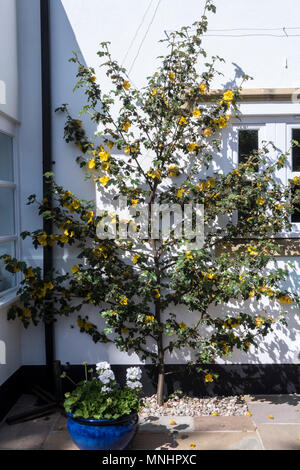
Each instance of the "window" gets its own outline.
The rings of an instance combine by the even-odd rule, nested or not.
[[[16,247],[18,238],[16,234],[17,230],[16,225],[16,188],[15,179],[14,154],[13,137],[0,131],[0,255],[4,254],[8,254],[14,258],[16,255]],[[16,275],[14,275],[5,270],[3,263],[0,263],[0,293],[8,291],[12,289],[16,286]]]
[[[293,147],[292,152],[292,171],[295,172],[300,172],[300,147]],[[300,143],[300,128],[295,128],[293,129],[292,130],[292,139],[298,141],[299,145]]]
[[[258,129],[240,129],[238,132],[238,163],[245,163],[249,157],[253,152],[258,150]]]
[[[245,163],[248,159],[253,153],[254,151],[258,151],[259,147],[258,140],[258,133],[259,133],[258,129],[238,129],[238,164]],[[247,209],[238,211],[238,221],[245,220],[249,217],[249,211],[255,207],[255,203],[252,201],[248,201],[248,205]]]
[[[300,177],[300,147],[294,146],[291,151],[291,159],[290,166],[291,170],[288,175],[291,180],[295,177]],[[288,138],[289,143],[291,139],[300,142],[300,127],[296,126],[292,126],[290,129],[290,134]],[[298,208],[291,216],[291,220],[292,224],[300,224],[300,205],[299,203]],[[299,229],[299,225],[295,225],[294,228],[295,230]]]

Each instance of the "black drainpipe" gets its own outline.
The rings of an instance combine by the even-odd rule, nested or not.
[[[52,172],[52,134],[51,115],[52,111],[51,96],[51,72],[50,27],[49,0],[40,0],[40,13],[41,35],[41,69],[42,91],[42,140],[43,162],[43,175],[48,172]],[[54,327],[52,322],[50,323],[45,323],[45,349],[47,372],[47,378],[48,384],[52,389],[52,371],[54,359]],[[51,272],[53,265],[53,251],[51,246],[45,246],[43,249],[43,264],[44,276]],[[43,177],[43,197],[48,199],[51,208],[52,203],[51,196],[49,190],[49,185]],[[49,220],[43,220],[43,228],[46,233],[52,234],[52,222]]]

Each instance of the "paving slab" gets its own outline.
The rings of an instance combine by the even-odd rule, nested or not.
[[[300,450],[300,424],[258,424],[258,431],[263,443],[265,450]]]
[[[181,433],[176,436],[175,447],[176,450],[263,450],[256,432],[246,432],[235,431],[219,432],[202,432],[196,431],[192,433]]]
[[[289,423],[300,424],[300,395],[261,395],[252,397],[248,404],[248,408],[252,415],[252,419],[256,424],[282,423]]]
[[[58,418],[57,413],[45,418],[41,418],[18,424],[10,425],[3,423],[0,428],[0,449],[20,450],[23,449],[40,449],[56,422]]]
[[[154,432],[156,433],[146,432],[138,432],[135,437],[132,444],[132,450],[153,450],[174,449],[175,445],[174,435],[169,432],[160,433]]]
[[[194,418],[186,416],[166,416],[158,417],[151,416],[147,417],[140,417],[139,422],[139,432],[147,432],[158,433],[171,431],[176,432],[185,432],[194,430]]]
[[[194,418],[194,430],[197,431],[254,431],[255,427],[251,418],[246,416],[198,416]]]
[[[64,430],[65,431],[54,431],[50,433],[45,441],[42,446],[42,450],[79,450],[78,448],[72,440],[69,435],[68,431]]]

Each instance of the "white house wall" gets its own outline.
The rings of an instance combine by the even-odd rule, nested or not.
[[[0,0],[0,113],[2,112],[11,118],[17,120],[18,118],[18,68],[17,45],[17,25],[16,4],[16,0]]]
[[[157,41],[164,37],[164,31],[171,31],[183,25],[190,24],[199,18],[202,2],[198,0],[161,0],[154,19],[153,17],[158,1],[153,2],[131,48],[131,42],[150,2],[145,0],[131,0],[127,2],[119,0],[51,0],[52,72],[52,90],[53,108],[69,102],[71,112],[74,116],[85,102],[81,93],[72,94],[75,77],[76,67],[68,61],[74,51],[79,51],[85,64],[96,68],[96,76],[107,86],[104,74],[97,67],[99,60],[96,54],[100,41],[111,41],[111,49],[114,57],[131,70],[129,74],[134,85],[144,86],[146,77],[152,73],[156,65],[156,58],[164,49]],[[285,0],[283,9],[282,0],[253,0],[249,2],[239,0],[216,1],[218,15],[209,15],[209,30],[243,28],[243,37],[231,37],[239,32],[210,31],[204,41],[209,53],[221,55],[228,61],[223,68],[224,76],[215,83],[216,87],[232,85],[231,78],[237,83],[242,70],[255,78],[246,86],[267,88],[300,87],[299,37],[286,37],[282,28],[297,26],[295,19],[299,17],[300,3],[293,0]],[[138,362],[136,355],[127,356],[109,345],[94,345],[89,336],[79,333],[74,319],[60,319],[55,328],[56,348],[56,358],[64,362],[80,363],[85,360],[90,361],[106,360],[116,364]],[[75,162],[74,155],[78,156],[78,148],[63,143],[63,131],[64,117],[53,114],[53,155],[56,180],[81,197],[88,199],[96,198],[94,185],[83,181],[83,172]],[[250,354],[235,354],[231,362],[253,363],[262,362],[266,363],[299,362],[299,322],[291,308],[289,330],[281,326],[262,343],[258,353],[251,349]],[[241,110],[254,120],[260,119],[259,115],[270,115],[274,121],[281,115],[291,118],[300,112],[299,104],[289,103],[244,103]],[[57,266],[65,270],[69,269],[75,262],[74,252],[67,247],[62,254],[61,249],[55,253]],[[100,322],[97,313],[90,308],[88,312],[92,321]],[[24,353],[28,360],[32,357],[29,339]],[[299,283],[299,260],[297,258],[298,274],[289,280],[295,284]],[[138,49],[153,18],[152,23],[138,55]],[[287,30],[287,35],[300,34],[300,30]],[[248,311],[253,311],[255,305],[251,302],[246,307]],[[180,362],[183,357],[175,357],[168,362]],[[285,37],[264,36],[265,34],[284,35]],[[90,131],[96,130],[84,121]],[[264,31],[268,28],[277,28],[276,31]],[[226,37],[214,36],[226,33]],[[288,258],[279,261],[284,264]],[[260,32],[251,29],[260,28]],[[69,328],[75,324],[75,329]]]
[[[19,88],[20,92],[19,109],[20,107],[19,146],[20,198],[20,231],[42,229],[42,221],[38,214],[35,206],[26,204],[29,195],[35,193],[40,201],[42,197],[42,122],[41,99],[41,73],[40,50],[40,19],[39,0],[18,0],[18,20],[20,83]],[[22,326],[21,345],[22,364],[43,364],[45,359],[44,342],[44,326],[31,327],[26,331]],[[42,266],[43,251],[41,246],[37,251],[33,248],[31,241],[28,239],[21,243],[21,257],[35,267]]]

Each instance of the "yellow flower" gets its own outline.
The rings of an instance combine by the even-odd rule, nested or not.
[[[174,420],[170,420],[169,424],[172,425],[176,425],[177,424]]]
[[[177,176],[179,172],[179,168],[177,166],[173,165],[171,165],[168,169],[169,174],[171,177],[175,177]]]
[[[72,273],[75,274],[79,271],[79,265],[78,264],[72,267]]]
[[[293,302],[293,300],[287,295],[283,295],[279,297],[278,300],[283,303],[289,304]]]
[[[50,246],[54,246],[56,243],[55,235],[50,235],[50,240],[48,240],[48,245]],[[74,235],[74,232],[70,232],[73,233]]]
[[[60,238],[60,241],[63,243],[67,243],[69,240],[68,236],[64,234],[64,236],[63,234]]]
[[[107,141],[106,144],[111,150],[114,146],[114,143],[111,141]]]
[[[193,449],[197,446],[193,443],[191,443],[190,446],[191,449]]]
[[[175,75],[171,70],[169,73],[169,78],[173,83],[175,80]]]
[[[123,129],[126,133],[127,132],[131,125],[132,124],[128,121],[125,121],[123,124]]]
[[[138,200],[136,199],[131,199],[131,203],[134,208],[138,203]]]
[[[108,182],[110,179],[108,176],[103,176],[103,177],[99,179],[100,183],[104,186],[106,186]]]
[[[193,259],[193,256],[191,255],[191,251],[187,251],[185,254],[185,258],[188,259]]]
[[[76,210],[80,208],[80,202],[78,201],[73,201],[71,205],[71,210],[74,210],[72,209]]]
[[[251,412],[247,412],[246,415],[246,416],[250,416],[248,417],[252,416],[252,413]]]
[[[28,268],[25,272],[25,278],[30,278],[34,277],[34,273],[32,269],[30,268]]]
[[[89,219],[87,223],[89,224],[93,222],[94,213],[93,211],[89,211],[87,212],[85,217],[89,217]]]
[[[234,94],[231,90],[227,90],[223,95],[223,99],[226,101],[232,101],[232,100],[234,96]]]
[[[124,150],[125,153],[128,154],[130,153],[130,147],[127,146]]]
[[[149,323],[153,323],[155,321],[155,317],[152,315],[150,316],[146,316],[145,320],[145,324],[148,326]]]
[[[22,311],[24,316],[31,317],[31,311],[26,307],[22,307]]]
[[[150,168],[150,169],[147,173],[148,176],[154,179],[156,179],[154,178],[160,179],[161,175],[160,176],[160,171],[158,169],[154,172],[152,168]]]
[[[140,257],[140,255],[136,255],[132,257],[132,260],[135,265],[138,261]]]
[[[270,419],[274,419],[274,416],[270,414],[271,415],[268,415],[269,420]]]
[[[160,298],[161,294],[160,296],[160,293],[158,289],[155,289],[152,291],[156,293],[155,298]]]
[[[180,189],[176,192],[178,193],[176,194],[178,198],[182,198],[183,193],[184,195],[185,190],[184,189]]]
[[[259,254],[257,251],[255,251],[257,247],[255,246],[249,246],[248,249],[248,253],[249,251],[250,255],[255,256]]]
[[[224,116],[219,117],[218,121],[217,122],[217,123],[219,127],[219,128],[223,128],[227,126],[227,121],[228,123],[229,116],[226,115]]]
[[[87,165],[89,169],[94,169],[96,164],[94,159],[92,159],[88,161]]]
[[[206,374],[205,377],[205,382],[213,382],[213,376],[210,374]]]
[[[108,171],[110,166],[110,163],[108,162],[103,162],[101,165],[101,169],[104,171]]]
[[[44,287],[46,289],[53,290],[54,288],[54,286],[52,282],[51,281],[46,283],[45,282]]]
[[[120,303],[119,301],[120,305],[124,305],[124,306],[128,304],[128,298],[127,297],[123,297],[120,301]]]
[[[285,207],[284,204],[275,204],[275,210],[281,210]]]
[[[200,92],[202,94],[204,94],[207,88],[208,87],[204,84],[202,82],[199,86]]]
[[[92,76],[91,79],[92,82],[96,82],[97,79],[96,76]]]
[[[38,241],[41,245],[46,246],[47,246],[47,235],[48,234],[44,233],[38,237]]]
[[[125,80],[122,85],[122,86],[125,90],[129,90],[130,86],[131,88],[131,83],[130,85],[129,81]]]
[[[265,204],[265,203],[264,199],[260,196],[259,196],[256,201],[259,205],[261,205]]]
[[[300,176],[295,176],[293,180],[294,184],[296,185],[300,184]]]
[[[264,321],[261,317],[257,317],[256,320],[256,325],[257,327],[262,326],[260,325],[264,323]]]
[[[217,412],[213,412],[212,415],[213,416],[217,416],[219,414]]]
[[[199,118],[201,115],[202,114],[200,110],[196,108],[195,110],[194,108],[193,114],[195,118]]]
[[[187,121],[185,117],[183,116],[182,115],[179,121],[179,125],[187,124]]]
[[[205,129],[204,130],[204,135],[207,136],[211,135],[211,131],[212,133],[211,129],[207,128]]]
[[[187,147],[187,149],[189,152],[196,151],[199,147],[199,145],[195,143],[189,143]]]
[[[99,156],[101,161],[103,162],[107,162],[110,156],[110,155],[107,151],[103,150],[99,152]]]
[[[152,92],[152,94],[153,96],[157,94],[157,89],[153,89]]]
[[[255,293],[255,292],[254,290],[250,291],[249,296],[249,297],[253,297]]]
[[[180,329],[186,329],[187,327],[187,325],[183,322],[182,321],[179,325]]]

